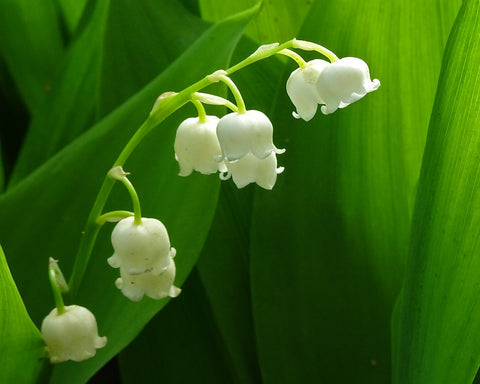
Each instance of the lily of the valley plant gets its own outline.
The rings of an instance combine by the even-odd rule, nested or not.
[[[311,42],[293,39],[285,43],[262,46],[246,59],[226,70],[219,70],[180,92],[166,92],[159,97],[147,119],[124,148],[108,173],[91,211],[69,284],[66,283],[56,261],[50,259],[49,276],[57,306],[44,319],[41,330],[46,346],[46,353],[53,364],[69,360],[82,361],[95,355],[96,350],[106,345],[106,337],[99,337],[94,315],[86,308],[75,305],[64,306],[62,294],[70,290],[76,291],[87,267],[97,232],[105,222],[117,222],[111,236],[114,254],[107,260],[111,267],[119,269],[119,277],[114,283],[126,298],[136,302],[146,296],[156,300],[179,295],[180,291],[174,284],[176,269],[174,259],[177,251],[171,245],[166,227],[158,219],[142,217],[139,197],[122,167],[141,140],[155,127],[179,108],[190,101],[196,108],[199,116],[186,119],[178,128],[173,146],[180,176],[189,176],[194,170],[203,174],[219,173],[221,180],[231,179],[239,189],[253,182],[268,191],[274,187],[277,177],[285,168],[278,166],[277,157],[286,151],[273,145],[273,124],[263,112],[247,108],[240,91],[229,75],[257,61],[279,54],[292,58],[300,66],[290,76],[286,85],[287,92],[295,108],[292,116],[308,121],[313,118],[319,105],[323,114],[329,114],[346,107],[381,86],[378,80],[371,80],[367,63],[357,58],[348,57],[340,59],[326,48]],[[105,204],[115,181],[120,181],[126,188],[132,200],[133,212],[123,210],[103,212]],[[231,90],[235,103],[218,96],[200,92],[204,87],[221,81]],[[223,105],[232,111],[221,118],[207,114],[204,105]],[[329,61],[318,59],[307,62],[292,49],[315,51],[325,56]]]

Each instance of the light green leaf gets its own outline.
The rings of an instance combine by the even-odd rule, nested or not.
[[[0,246],[0,359],[0,383],[34,383],[41,369],[44,344],[39,331],[32,322],[29,317],[8,267],[2,248]]]
[[[0,230],[6,234],[5,247],[14,257],[11,262],[13,274],[34,320],[38,324],[51,308],[45,298],[50,296],[47,283],[29,284],[33,280],[38,281],[38,275],[49,256],[57,255],[67,276],[72,264],[82,227],[102,179],[119,151],[147,115],[157,96],[166,90],[179,90],[217,69],[226,67],[232,50],[252,14],[247,13],[212,27],[173,64],[138,94],[11,189],[0,198]],[[125,169],[132,172],[131,179],[140,195],[144,216],[161,218],[168,229],[172,243],[177,249],[177,285],[181,285],[195,263],[208,231],[216,203],[219,180],[213,175],[209,177],[194,175],[187,178],[177,177],[178,167],[173,155],[173,139],[176,125],[191,113],[187,108],[166,121],[150,135],[128,162]],[[84,382],[107,361],[128,344],[140,331],[150,318],[166,304],[166,300],[156,301],[145,299],[139,303],[130,302],[113,286],[119,271],[108,267],[106,260],[112,251],[108,236],[111,226],[102,231],[78,296],[73,302],[87,307],[96,315],[101,336],[105,335],[110,339],[106,347],[98,351],[96,357],[79,364],[67,362],[55,367],[51,383],[63,383],[67,376],[70,384]],[[130,207],[125,191],[119,187],[113,195],[108,207],[117,209]],[[25,242],[24,231],[28,231],[29,241]],[[39,222],[39,218],[44,218],[48,225]]]
[[[62,38],[55,7],[52,0],[35,1],[25,0],[0,0],[0,51],[15,82],[27,106],[33,113],[42,103],[50,87],[56,69],[63,55]]]
[[[288,150],[277,159],[285,169],[272,192],[256,190],[251,242],[252,254],[251,261],[253,310],[259,357],[264,383],[334,382],[339,383],[384,383],[390,380],[390,317],[394,301],[400,287],[409,234],[411,200],[419,171],[430,111],[433,101],[446,34],[455,14],[445,11],[454,7],[450,4],[441,7],[437,4],[399,1],[375,1],[363,2],[344,0],[333,2],[318,1],[312,8],[298,37],[325,45],[341,57],[348,56],[360,57],[368,63],[373,78],[379,78],[382,84],[379,90],[330,116],[324,116],[319,112],[311,122],[295,121],[290,114],[294,108],[285,93],[285,81],[295,65],[289,65],[277,93],[269,96],[277,102],[272,115],[277,146]]]
[[[247,29],[246,34],[250,37],[258,42],[267,43],[287,41],[297,35],[305,17],[312,4],[312,0],[275,0],[271,1],[263,1],[261,9],[259,14]],[[212,0],[199,0],[202,17],[206,20],[211,21],[218,21],[230,15],[257,4],[258,0],[224,1]]]
[[[449,383],[468,384],[472,382],[480,363],[480,304],[478,294],[480,290],[480,196],[479,187],[480,115],[479,103],[480,85],[480,4],[478,0],[466,0],[463,4],[450,36],[446,50],[435,103],[431,117],[412,225],[412,235],[403,293],[399,305],[396,324],[398,335],[395,358],[394,382],[399,384],[420,383]]]

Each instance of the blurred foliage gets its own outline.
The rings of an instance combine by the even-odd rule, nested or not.
[[[478,160],[480,155],[479,132],[480,5],[478,0],[384,1],[263,0],[258,11],[255,0],[83,0],[0,0],[0,242],[7,258],[0,254],[0,382],[97,383],[106,375],[93,376],[100,368],[116,370],[123,383],[304,383],[472,383],[480,363],[479,256]],[[238,191],[230,181],[220,183],[216,176],[193,175],[180,179],[173,151],[175,127],[196,112],[189,105],[163,122],[136,151],[126,165],[142,201],[143,214],[163,220],[178,251],[176,284],[184,289],[176,300],[128,302],[113,285],[118,273],[105,263],[112,252],[108,228],[102,229],[78,296],[66,296],[66,301],[89,307],[98,319],[100,335],[108,335],[108,345],[89,361],[51,366],[42,356],[42,346],[37,328],[53,305],[46,272],[48,257],[56,257],[67,276],[71,270],[82,229],[103,178],[120,150],[146,117],[159,93],[178,91],[217,69],[225,68],[249,55],[260,45],[295,37],[320,43],[339,55],[363,58],[382,85],[378,91],[330,116],[318,115],[308,123],[291,117],[293,106],[285,93],[285,83],[295,63],[274,56],[232,75],[249,109],[263,110],[273,122],[275,145],[288,150],[277,159],[285,169],[271,192],[252,185]],[[124,189],[115,188],[109,200],[107,209],[131,209]],[[214,86],[206,91],[225,95],[225,90]],[[119,364],[104,365],[117,355]],[[319,56],[305,52],[306,60]],[[220,115],[223,109],[210,109]]]

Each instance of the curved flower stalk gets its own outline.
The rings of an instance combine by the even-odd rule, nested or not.
[[[169,237],[165,226],[158,220],[151,218],[142,218],[140,224],[135,224],[134,217],[128,217],[118,222],[113,231],[111,238],[115,253],[107,260],[110,265],[115,268],[120,268],[125,273],[131,275],[137,275],[145,273],[150,273],[157,275],[165,271],[169,265],[172,257],[176,254],[175,249],[171,247]]]
[[[216,133],[216,129],[219,118],[215,116],[205,116],[204,121],[200,118],[189,118],[183,121],[178,128],[174,144],[175,157],[179,164],[180,168],[179,176],[187,176],[191,174],[193,170],[197,171],[203,174],[212,174],[218,171],[225,172],[226,168],[224,162],[215,160],[222,154]]]
[[[346,57],[332,63],[325,67],[319,76],[316,84],[317,92],[325,105],[321,107],[322,114],[330,114],[334,112],[339,108],[343,108],[360,99],[368,93],[372,92],[379,88],[381,82],[377,79],[371,80],[368,66],[363,60],[352,57]]]
[[[146,273],[139,275],[130,275],[126,273],[120,268],[120,273],[121,277],[117,279],[115,283],[118,289],[120,289],[126,297],[133,301],[140,301],[143,297],[145,295],[153,299],[158,300],[166,297],[170,297],[174,298],[180,294],[181,289],[173,285],[176,271],[174,259],[172,259],[165,271],[158,275],[151,273]]]
[[[287,93],[296,108],[296,112],[292,112],[293,117],[297,119],[301,118],[306,121],[310,121],[316,113],[318,104],[324,104],[325,103],[319,94],[317,90],[316,84],[319,77],[324,68],[330,64],[326,60],[316,59],[307,63],[303,68],[301,67],[292,72],[287,81],[286,87]]]
[[[74,305],[64,307],[62,313],[59,313],[58,309],[54,308],[44,319],[41,326],[41,333],[46,345],[46,353],[52,363],[58,363],[70,360],[79,362],[91,358],[96,354],[96,350],[105,346],[107,341],[107,337],[99,337],[98,332],[97,323],[94,315],[87,309],[83,307]]]

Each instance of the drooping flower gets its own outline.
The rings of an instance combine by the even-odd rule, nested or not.
[[[153,299],[158,300],[167,297],[175,297],[180,294],[181,290],[173,285],[175,277],[176,269],[174,261],[172,260],[166,270],[160,274],[155,275],[151,273],[146,273],[138,275],[130,275],[125,273],[121,267],[120,272],[121,277],[117,279],[115,283],[118,289],[120,289],[126,297],[133,301],[139,301],[146,295]]]
[[[318,104],[324,104],[323,100],[318,93],[316,84],[319,77],[324,68],[330,64],[329,62],[320,59],[316,59],[307,63],[306,67],[302,68],[298,68],[292,72],[287,82],[286,87],[287,93],[295,107],[297,111],[291,114],[297,119],[301,118],[306,121],[312,120],[317,110]]]
[[[98,332],[97,323],[94,315],[87,309],[83,307],[75,305],[65,306],[65,312],[59,315],[55,307],[44,319],[41,326],[41,333],[46,345],[46,352],[52,363],[58,363],[69,360],[77,361],[82,361],[94,356],[97,349],[105,346],[107,341],[107,337],[99,337]]]
[[[378,79],[371,80],[368,66],[363,60],[352,57],[346,57],[327,65],[320,74],[316,82],[316,86],[318,94],[325,105],[321,107],[322,114],[330,114],[334,112],[339,108],[343,108],[365,96],[366,94],[375,90],[381,85]]]
[[[277,163],[276,154],[272,151],[269,156],[263,159],[260,159],[249,153],[240,159],[230,162],[226,162],[228,170],[227,176],[221,176],[224,178],[232,177],[234,182],[238,188],[242,188],[251,183],[255,183],[265,189],[271,190],[276,182],[277,175],[283,172],[284,168],[282,167],[277,168]]]
[[[223,159],[230,161],[238,160],[249,153],[260,159],[264,159],[269,156],[273,152],[277,154],[283,153],[286,150],[276,148],[273,142],[273,127],[270,121],[266,115],[259,111],[254,110],[250,110],[243,113],[233,112],[222,117],[217,124],[217,134],[222,152]]]
[[[125,274],[136,275],[148,272],[157,275],[163,272],[169,266],[171,258],[175,255],[175,249],[171,248],[168,234],[164,225],[158,220],[151,218],[142,218],[141,223],[137,225],[134,221],[134,217],[128,217],[118,222],[113,231],[111,237],[113,247],[115,252],[107,261],[113,268],[121,268]]]
[[[215,116],[206,116],[206,121],[202,122],[197,118],[189,118],[183,121],[178,128],[174,144],[175,156],[180,166],[180,176],[188,176],[194,170],[204,174],[212,174],[218,171],[223,172],[226,170],[224,163],[215,159],[222,155],[220,147],[216,134],[216,129],[219,118]]]

